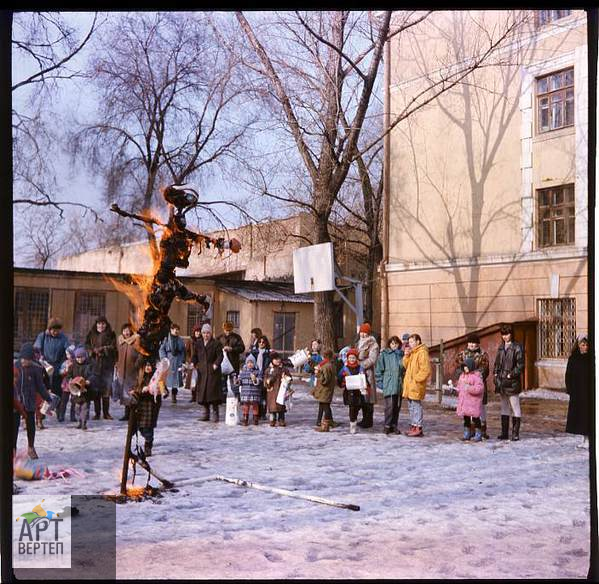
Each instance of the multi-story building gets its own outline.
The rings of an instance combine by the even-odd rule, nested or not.
[[[394,36],[387,45],[386,84],[387,124],[441,88],[448,89],[395,125],[386,139],[386,179],[385,257],[381,271],[381,312],[383,336],[406,330],[420,333],[425,343],[433,345],[505,322],[531,322],[534,335],[525,348],[535,373],[528,372],[532,386],[563,388],[566,361],[578,331],[588,330],[588,206],[587,183],[588,151],[588,82],[586,13],[581,10],[434,12],[420,25]],[[493,43],[506,31],[505,37],[495,47]]]

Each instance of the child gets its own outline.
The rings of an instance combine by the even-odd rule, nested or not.
[[[332,427],[332,417],[331,404],[336,383],[336,377],[334,368],[332,363],[333,357],[333,351],[326,349],[323,354],[324,359],[315,368],[316,386],[312,393],[319,403],[319,409],[317,421],[316,431],[324,432],[328,432],[330,427]]]
[[[351,435],[356,433],[358,413],[361,407],[362,400],[360,390],[348,390],[346,387],[345,377],[349,375],[357,375],[365,371],[359,363],[358,358],[359,354],[357,349],[352,348],[347,353],[347,364],[341,370],[338,377],[339,381],[339,386],[343,388],[343,404],[349,406],[350,430]]]
[[[310,357],[308,361],[304,366],[303,371],[310,374],[308,382],[310,386],[315,387],[316,383],[315,369],[317,365],[323,361],[323,356],[320,355],[321,345],[321,341],[315,338],[311,343]]]
[[[78,421],[77,429],[87,430],[87,422],[89,418],[89,404],[93,397],[93,393],[90,388],[90,381],[93,366],[88,357],[87,351],[82,347],[75,350],[74,355],[75,359],[68,371],[66,375],[68,391],[71,393],[71,399],[75,406],[75,414]]]
[[[484,388],[481,372],[475,369],[475,361],[471,358],[466,358],[462,366],[462,372],[459,378],[456,389],[458,393],[458,398],[457,415],[463,416],[464,422],[464,434],[462,440],[466,441],[472,438],[470,426],[473,422],[475,429],[474,441],[479,443],[482,439],[481,424],[480,417],[481,413]]]
[[[253,418],[253,424],[258,426],[260,415],[259,410],[263,387],[261,374],[256,368],[256,359],[252,354],[248,354],[245,361],[245,364],[238,376],[238,380],[240,387],[240,401],[242,408],[242,425],[248,426],[249,422],[249,412],[251,407]]]
[[[61,365],[59,372],[62,378],[61,386],[63,399],[68,402],[70,395],[71,395],[69,390],[68,383],[72,376],[70,376],[70,370],[75,360],[74,351],[75,353],[75,345],[70,345],[66,350],[66,359]],[[71,398],[70,417],[70,422],[76,422],[75,411],[75,403]],[[66,410],[66,403],[65,405],[65,412]]]
[[[148,457],[152,455],[152,451],[154,438],[154,429],[157,424],[157,420],[163,395],[166,395],[166,389],[164,381],[159,380],[159,395],[155,398],[149,391],[149,385],[156,368],[154,361],[150,358],[143,358],[139,360],[138,383],[130,390],[131,400],[131,407],[135,407],[136,424],[140,434],[145,438],[144,450],[145,456]]]
[[[278,353],[273,351],[270,355],[271,362],[265,373],[264,380],[264,385],[266,389],[267,398],[267,406],[270,417],[270,426],[273,427],[277,425],[277,420],[280,427],[286,427],[285,416],[286,406],[278,403],[276,401],[280,386],[284,378],[288,378],[290,383],[292,378],[289,372],[282,364],[282,358]]]

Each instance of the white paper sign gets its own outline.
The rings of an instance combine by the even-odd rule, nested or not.
[[[366,389],[367,385],[366,381],[366,377],[364,373],[361,373],[357,375],[350,375],[345,377],[346,388],[349,390],[359,390],[363,394],[367,393]]]
[[[279,390],[277,395],[276,402],[277,404],[284,405],[285,403],[285,395],[289,387],[290,378],[285,375],[282,379]]]

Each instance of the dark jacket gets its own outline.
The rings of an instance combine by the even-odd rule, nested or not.
[[[223,358],[222,344],[213,338],[205,345],[202,337],[194,342],[194,350],[192,358],[192,362],[197,369],[198,375],[196,387],[196,398],[198,403],[205,405],[209,403],[220,403],[222,400],[222,391],[220,365],[221,365]],[[213,365],[218,366],[215,370]]]
[[[93,369],[94,375],[103,377],[112,376],[117,356],[116,336],[108,324],[103,333],[98,333],[95,323],[87,336],[85,342],[85,347],[91,356],[91,360],[94,366]]]
[[[344,405],[358,407],[362,404],[361,392],[358,390],[348,390],[346,387],[345,377],[351,375],[357,375],[360,373],[365,373],[363,368],[359,363],[352,367],[346,365],[341,369],[338,375],[338,382],[340,387],[343,388],[343,401]]]
[[[162,399],[160,395],[155,398],[149,393],[142,393],[143,387],[149,384],[153,374],[151,373],[144,373],[141,380],[134,386],[130,393],[135,403],[135,416],[137,428],[155,428],[156,426]]]
[[[138,374],[137,363],[140,354],[136,349],[139,338],[136,333],[127,339],[121,334],[118,338],[117,344],[118,346],[118,359],[116,365],[117,377],[124,386],[126,392],[136,383]]]
[[[67,336],[61,332],[54,338],[47,330],[43,332],[39,333],[34,343],[34,347],[40,350],[44,359],[56,369],[63,363],[66,358],[66,350],[69,344]]]
[[[566,428],[566,432],[574,434],[589,435],[590,423],[590,394],[592,390],[590,375],[590,353],[582,354],[577,347],[568,360],[565,377],[566,389],[570,397],[567,416]]]
[[[333,398],[334,391],[336,384],[336,376],[334,368],[331,362],[327,361],[320,364],[319,370],[315,373],[316,379],[316,385],[312,395],[321,403],[331,403]]]
[[[385,348],[380,354],[376,364],[375,371],[376,384],[383,390],[384,397],[388,397],[402,394],[402,383],[405,370],[403,366],[403,360],[404,352],[400,349],[394,351],[389,348]]]
[[[236,333],[232,332],[227,335],[223,333],[216,338],[221,343],[222,347],[226,346],[230,346],[232,350],[226,353],[236,373],[239,373],[240,367],[240,357],[245,350],[245,345],[240,335]]]
[[[496,393],[500,393],[504,395],[517,395],[522,391],[521,376],[524,370],[524,354],[522,345],[513,340],[507,349],[502,341],[497,353],[494,366],[494,376],[496,389]]]
[[[30,366],[23,367],[19,361],[16,361],[15,366],[17,374],[14,380],[14,392],[16,397],[23,405],[27,412],[34,412],[36,408],[36,392],[46,401],[51,402],[51,397],[43,381],[42,370],[42,366],[34,362]]]

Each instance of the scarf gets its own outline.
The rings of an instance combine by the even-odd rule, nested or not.
[[[257,359],[256,366],[259,371],[263,371],[263,357],[266,350],[267,349],[259,349],[259,351]]]

